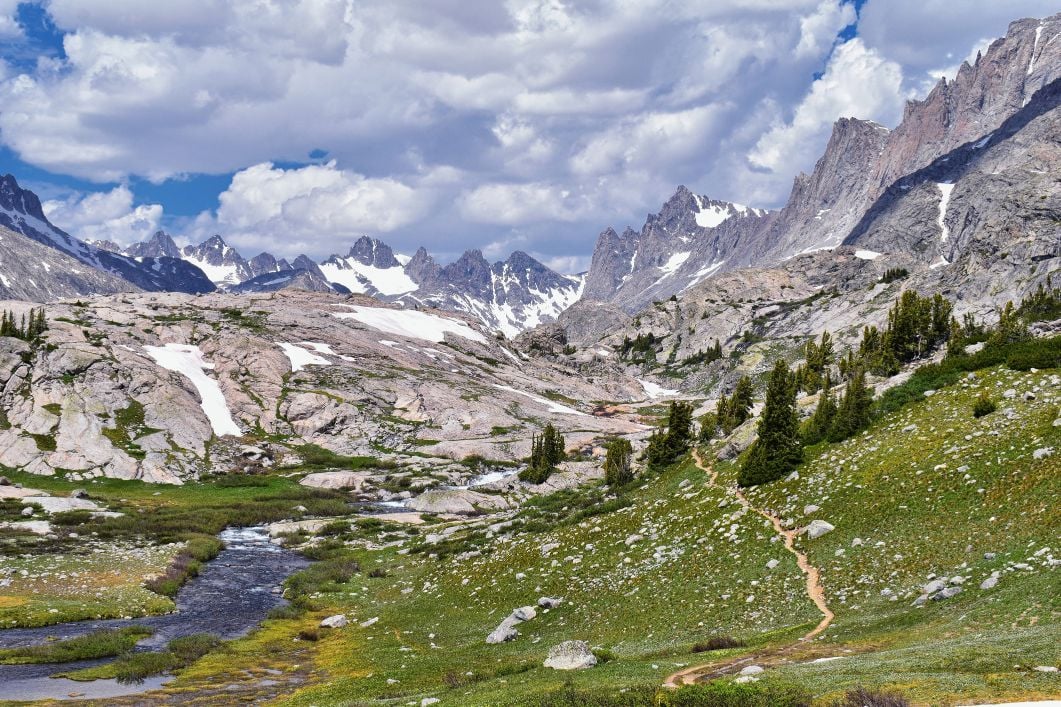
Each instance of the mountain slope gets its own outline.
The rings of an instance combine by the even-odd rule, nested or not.
[[[0,178],[0,225],[63,253],[84,265],[121,278],[141,289],[156,291],[175,291],[197,293],[213,291],[214,287],[199,269],[179,259],[164,255],[141,262],[133,258],[85,243],[71,236],[49,222],[43,211],[39,198],[30,191],[22,189],[11,174]]]

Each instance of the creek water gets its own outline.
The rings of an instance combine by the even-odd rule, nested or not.
[[[166,615],[137,618],[71,622],[44,627],[0,630],[0,648],[36,645],[55,639],[68,639],[100,630],[141,624],[154,630],[154,635],[140,642],[136,650],[160,650],[173,638],[199,633],[208,633],[227,639],[240,637],[256,627],[273,608],[286,602],[274,591],[290,574],[310,564],[300,554],[273,545],[264,527],[228,528],[218,536],[226,545],[216,558],[205,565],[200,574],[182,587],[175,598],[176,612]],[[112,680],[79,682],[50,676],[104,663],[107,659],[64,664],[0,665],[0,700],[65,699],[75,695],[78,699],[113,697],[144,692],[159,687],[167,678],[153,678],[137,685],[122,685]]]

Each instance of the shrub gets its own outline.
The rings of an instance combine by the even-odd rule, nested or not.
[[[976,400],[973,407],[973,415],[976,419],[987,415],[997,410],[996,405],[986,393],[981,393],[979,397]]]
[[[320,639],[320,631],[316,628],[311,628],[307,629],[299,630],[298,637],[299,639],[304,641],[315,642]]]
[[[692,648],[692,653],[698,653],[732,648],[745,647],[746,643],[742,640],[737,639],[727,636],[715,636],[703,641],[695,643]]]
[[[862,687],[858,687],[849,691],[841,698],[832,702],[830,707],[906,707],[910,705],[909,701],[897,693],[880,691],[872,691]]]
[[[120,629],[112,629],[97,631],[73,638],[38,645],[0,650],[0,664],[62,663],[103,658],[119,655],[132,649],[140,639],[152,635],[153,631],[143,626],[134,625]]]
[[[611,650],[601,648],[603,649],[597,649],[592,651],[597,660],[601,664],[611,662],[617,659],[617,655]]]
[[[748,683],[742,684],[725,681],[717,681],[704,684],[684,686],[670,694],[662,693],[658,705],[669,707],[808,707],[812,704],[810,695],[801,687],[777,683],[763,684]]]

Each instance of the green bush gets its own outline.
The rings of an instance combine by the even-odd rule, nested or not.
[[[37,645],[0,650],[0,664],[62,663],[103,658],[122,654],[132,649],[140,639],[152,635],[153,631],[147,627],[134,625],[120,629],[112,629],[97,631],[74,638]]]
[[[739,684],[727,681],[717,681],[704,684],[685,686],[671,693],[662,693],[658,704],[667,707],[810,707],[812,697],[801,687],[791,685],[770,683],[766,684],[753,683]]]
[[[979,397],[976,400],[973,407],[973,415],[976,419],[987,415],[993,412],[997,409],[996,405],[986,393],[981,393]]]

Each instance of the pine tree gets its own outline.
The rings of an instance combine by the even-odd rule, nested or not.
[[[796,382],[785,361],[779,359],[772,370],[767,387],[765,404],[758,426],[758,438],[750,450],[738,474],[738,482],[742,487],[767,483],[784,477],[802,461],[803,450],[795,404]]]
[[[622,486],[633,480],[634,476],[631,463],[632,445],[628,439],[617,439],[608,444],[604,467],[606,483],[610,486]]]
[[[543,430],[542,436],[532,435],[531,455],[528,460],[528,467],[519,473],[519,479],[530,483],[539,484],[547,480],[555,469],[555,465],[563,461],[566,456],[564,439],[562,435],[550,422]]]
[[[857,368],[848,383],[831,425],[828,431],[827,438],[832,442],[838,442],[851,437],[869,426],[871,420],[872,404],[872,395],[865,382],[865,372]]]
[[[804,445],[810,446],[825,440],[837,411],[837,405],[831,389],[831,381],[827,373],[823,380],[823,384],[818,403],[814,414],[804,427],[803,434]]]
[[[693,407],[690,403],[682,401],[672,401],[670,407],[666,426],[658,428],[652,434],[645,452],[644,457],[649,467],[653,469],[661,469],[678,461],[688,450],[692,442],[692,419]]]

